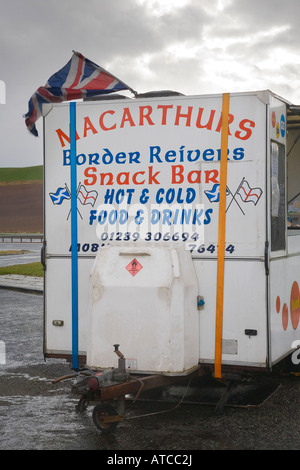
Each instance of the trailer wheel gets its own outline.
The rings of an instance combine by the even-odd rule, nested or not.
[[[110,404],[106,403],[102,403],[100,404],[95,406],[94,410],[93,411],[93,421],[96,426],[100,431],[104,433],[113,432],[116,428],[118,424],[118,421],[107,422],[106,419],[110,416],[114,416],[118,415],[117,411]]]

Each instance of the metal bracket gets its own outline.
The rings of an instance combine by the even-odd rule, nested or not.
[[[199,310],[203,310],[204,308],[205,302],[203,297],[199,295],[197,297],[197,309]]]

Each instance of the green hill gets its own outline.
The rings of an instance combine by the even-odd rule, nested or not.
[[[13,168],[0,168],[0,182],[9,183],[15,182],[38,181],[43,181],[43,167],[41,164],[40,166],[36,166],[20,168],[19,167]]]

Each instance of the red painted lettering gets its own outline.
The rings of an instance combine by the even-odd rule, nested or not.
[[[85,117],[84,120],[84,126],[83,137],[86,137],[87,135],[87,131],[90,130],[91,130],[93,134],[99,133],[98,132],[93,125],[89,117]]]
[[[97,178],[97,177],[94,173],[98,170],[94,167],[87,167],[84,171],[84,175],[90,179],[85,179],[84,182],[85,185],[92,185],[96,184]]]
[[[196,127],[201,128],[206,128],[209,130],[211,130],[214,117],[214,116],[216,112],[215,110],[211,110],[209,119],[206,124],[201,125],[201,119],[203,114],[204,108],[199,108],[196,124]]]
[[[189,172],[187,178],[188,182],[192,184],[195,183],[201,183],[201,171],[197,170],[194,170]]]
[[[188,128],[191,124],[191,119],[193,108],[194,107],[190,106],[188,108],[188,112],[185,114],[181,114],[181,106],[177,106],[175,122],[175,125],[179,126],[179,119],[182,118],[186,118],[186,125]]]
[[[58,136],[62,147],[64,147],[66,145],[66,141],[69,145],[70,143],[70,132],[69,130],[69,135],[65,134],[61,129],[56,129],[56,132]],[[77,132],[76,133],[76,140],[79,140],[80,138]],[[64,138],[65,140],[65,141],[63,140]]]
[[[218,178],[219,174],[218,170],[206,170],[205,173],[205,183],[210,183],[208,182],[217,183],[219,182],[217,178]]]
[[[228,134],[231,135],[230,129],[229,126],[234,120],[234,116],[231,114],[229,114],[228,117]],[[222,112],[221,115],[218,125],[216,129],[216,132],[220,132],[222,125]]]
[[[153,174],[153,168],[151,165],[149,168],[149,184],[154,184],[152,183],[159,184],[160,184],[158,180],[156,179],[157,175],[161,172],[159,171]]]
[[[167,110],[173,108],[173,105],[158,105],[157,107],[158,109],[162,109],[162,119],[161,123],[162,125],[166,125],[167,119]]]
[[[124,108],[123,115],[120,126],[120,128],[123,128],[125,123],[128,122],[129,122],[130,126],[135,126],[135,124],[131,115],[129,108]]]
[[[115,114],[115,111],[111,110],[108,110],[101,114],[99,118],[99,124],[101,129],[105,131],[111,130],[116,128],[116,124],[114,124],[110,127],[105,126],[104,122],[104,118],[106,114],[110,114],[111,115]]]
[[[249,139],[252,134],[252,130],[246,127],[245,126],[245,125],[249,125],[249,127],[254,128],[255,126],[255,122],[251,120],[247,119],[245,119],[240,122],[239,127],[242,130],[240,131],[236,131],[234,136],[242,140],[246,140]],[[241,131],[245,131],[243,135]]]
[[[143,171],[139,171],[141,172],[137,172],[133,174],[132,178],[133,184],[140,185],[138,184],[143,184],[145,183],[145,179],[144,178],[141,182],[137,181],[137,175],[143,175],[146,173]]]
[[[142,126],[144,125],[144,119],[146,119],[149,125],[154,125],[154,123],[150,117],[150,116],[152,112],[152,107],[150,106],[141,106],[140,109],[140,118],[139,125]]]
[[[183,173],[184,169],[183,165],[177,165],[173,166],[172,164],[172,181],[171,179],[172,184],[179,184],[183,182],[184,180],[184,178]]]

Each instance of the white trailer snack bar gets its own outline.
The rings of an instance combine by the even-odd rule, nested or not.
[[[217,378],[227,372],[268,371],[293,351],[293,344],[299,339],[300,301],[300,191],[299,181],[300,159],[300,109],[269,91],[216,95],[190,96],[168,93],[139,95],[133,99],[121,97],[76,103],[76,176],[76,238],[72,237],[71,208],[71,189],[70,106],[66,104],[54,105],[44,119],[45,217],[45,243],[44,252],[45,274],[45,328],[44,357],[78,357],[80,363],[93,370],[110,368],[114,364],[113,345],[120,345],[125,361],[124,370],[142,374],[181,376],[201,367],[213,370]],[[72,256],[76,250],[77,284],[72,283]],[[74,285],[78,302],[74,318]],[[78,348],[74,350],[74,330],[78,336]]]

